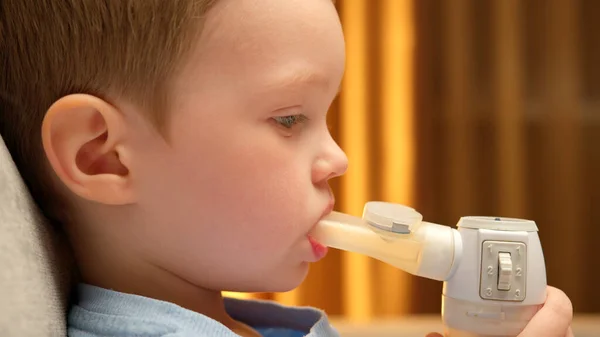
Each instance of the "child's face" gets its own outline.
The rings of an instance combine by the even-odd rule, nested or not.
[[[133,168],[141,191],[139,200],[144,226],[137,230],[135,244],[152,262],[192,283],[213,289],[240,291],[283,291],[296,287],[306,275],[309,263],[318,260],[306,235],[323,215],[331,210],[333,199],[327,180],[345,173],[347,158],[330,136],[326,122],[328,108],[337,94],[344,68],[344,41],[337,14],[331,0],[222,0],[209,14],[198,48],[175,86],[174,108],[170,113],[169,144],[150,131],[138,133],[135,139],[140,150]],[[285,116],[306,116],[297,118],[280,119]]]

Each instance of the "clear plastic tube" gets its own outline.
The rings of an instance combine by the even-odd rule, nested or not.
[[[406,208],[399,214],[398,209],[389,208],[397,206],[386,204],[384,208],[378,207],[365,207],[365,212],[361,218],[338,212],[333,212],[318,223],[311,234],[316,240],[325,245],[332,248],[363,254],[389,264],[414,275],[442,281],[451,277],[461,257],[462,249],[462,243],[459,232],[449,227],[420,221],[419,217],[414,214],[406,214]],[[392,225],[401,225],[393,229]],[[381,206],[381,204],[369,206]]]

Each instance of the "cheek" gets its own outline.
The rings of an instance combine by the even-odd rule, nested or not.
[[[310,166],[302,161],[301,156],[291,153],[278,143],[274,143],[268,136],[258,137],[229,138],[223,146],[211,146],[201,149],[202,155],[198,156],[199,147],[190,148],[178,155],[180,161],[177,185],[188,203],[184,212],[199,222],[189,223],[187,230],[198,231],[204,237],[210,237],[240,254],[251,252],[258,255],[268,255],[292,245],[310,229],[309,199],[311,191]],[[205,223],[211,224],[209,232],[205,230]],[[252,143],[248,143],[245,139],[253,139]]]
[[[209,177],[216,184],[210,189],[215,191],[201,197],[208,199],[212,209],[219,209],[227,212],[227,218],[231,220],[236,219],[237,229],[247,234],[254,232],[264,232],[263,235],[276,235],[285,230],[292,234],[302,229],[302,214],[307,212],[310,182],[309,169],[304,167],[295,156],[274,153],[268,149],[259,147],[248,151],[226,151],[231,155],[214,162],[212,167],[205,172],[205,177]]]

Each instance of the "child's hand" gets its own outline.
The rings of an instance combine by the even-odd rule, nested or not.
[[[550,286],[547,289],[547,298],[542,308],[538,311],[518,337],[535,337],[539,336],[558,337],[573,337],[571,326],[573,312],[572,303],[565,293],[558,289]]]
[[[556,288],[548,286],[547,291],[547,298],[543,306],[534,316],[522,332],[516,337],[537,337],[541,336],[548,337],[574,337],[573,333],[571,329],[571,325],[573,313],[572,303],[564,292]],[[430,333],[425,337],[444,337],[439,333]]]

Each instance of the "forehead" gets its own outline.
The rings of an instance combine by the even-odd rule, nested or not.
[[[284,84],[299,81],[318,83],[337,86],[336,79],[342,75],[344,64],[344,40],[338,16],[331,0],[222,0],[209,12],[200,37],[197,50],[192,61],[195,69],[187,72],[225,80],[261,77],[267,86],[269,82]]]

